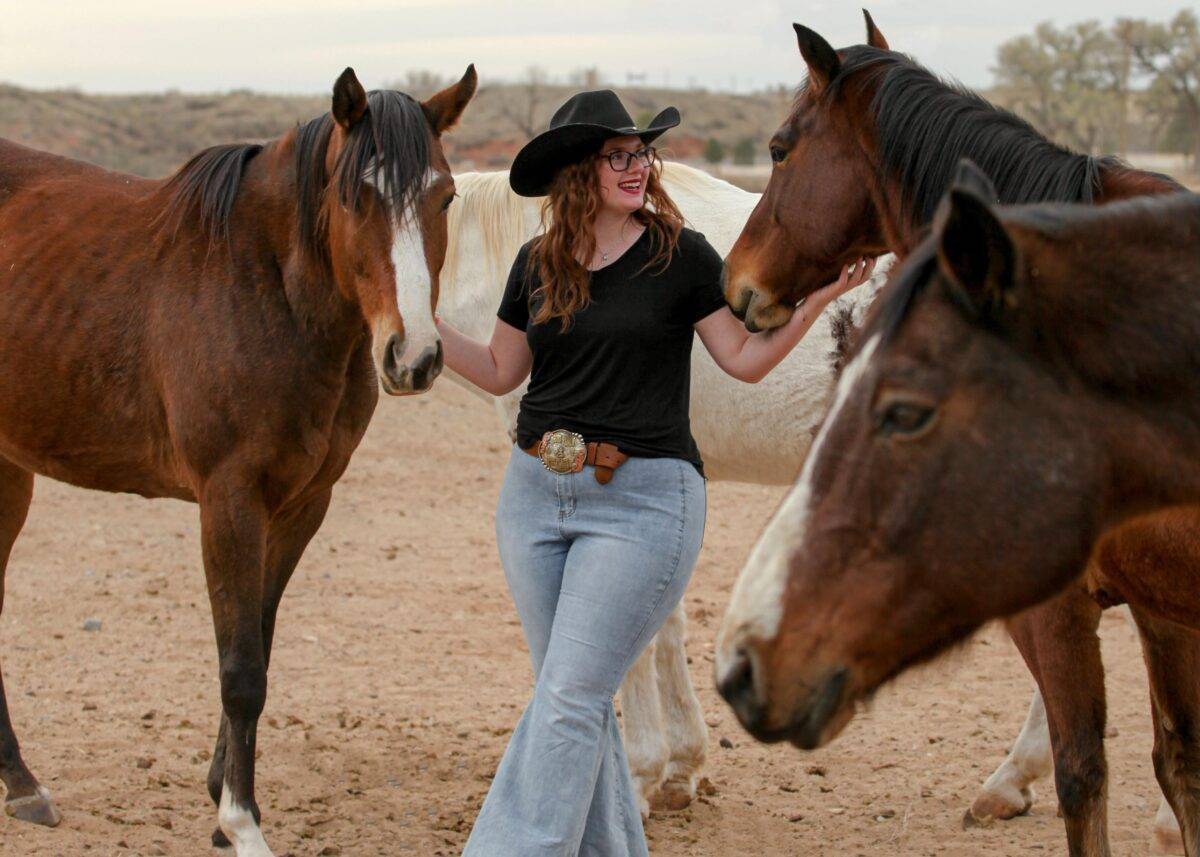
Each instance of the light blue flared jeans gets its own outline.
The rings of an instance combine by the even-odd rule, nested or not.
[[[463,853],[465,857],[640,857],[649,854],[612,700],[628,669],[680,600],[691,574],[702,542],[706,498],[704,480],[689,462],[672,458],[632,458],[616,470],[609,485],[597,484],[592,466],[574,474],[552,474],[535,458],[514,448],[504,479],[495,522],[500,556],[531,653],[535,690],[512,736]]]

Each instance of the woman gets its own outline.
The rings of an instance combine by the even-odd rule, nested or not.
[[[495,520],[500,555],[531,653],[536,681],[532,698],[513,734],[465,850],[466,857],[646,856],[647,848],[612,701],[625,673],[682,596],[701,545],[706,506],[702,464],[688,421],[690,354],[695,331],[722,370],[747,382],[760,380],[796,344],[831,299],[868,278],[873,263],[861,262],[808,299],[787,325],[770,335],[749,335],[726,307],[721,288],[722,260],[701,235],[683,227],[681,215],[662,189],[653,140],[680,121],[677,109],[666,108],[644,129],[638,129],[614,93],[603,91],[574,95],[554,115],[549,129],[520,150],[509,176],[514,191],[525,196],[544,196],[543,233],[522,248],[512,268],[490,343],[475,342],[439,320],[447,366],[495,396],[510,392],[531,375],[518,417],[518,442],[507,467]]]

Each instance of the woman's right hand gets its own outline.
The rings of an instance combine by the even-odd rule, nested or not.
[[[843,268],[838,280],[821,287],[806,298],[806,303],[822,306],[829,304],[848,291],[866,283],[871,277],[877,262],[875,258],[868,259],[861,258]]]

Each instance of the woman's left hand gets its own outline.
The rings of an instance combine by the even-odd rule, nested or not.
[[[820,288],[809,296],[806,303],[823,306],[828,304],[848,291],[861,285],[869,280],[874,270],[877,259],[860,259],[844,267],[838,279]]]

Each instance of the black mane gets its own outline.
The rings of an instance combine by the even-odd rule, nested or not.
[[[171,195],[163,216],[173,227],[172,235],[177,231],[185,215],[193,210],[197,211],[202,229],[207,232],[211,244],[223,237],[229,239],[229,220],[246,166],[264,147],[258,144],[223,144],[203,150],[191,158],[167,183]]]
[[[325,193],[332,179],[339,203],[356,212],[362,209],[364,184],[372,183],[394,224],[400,225],[423,188],[430,161],[429,128],[421,105],[407,94],[379,89],[368,94],[368,107],[362,119],[351,130],[330,175],[325,163],[335,120],[327,113],[297,127],[294,158],[300,241],[317,259],[326,257],[322,212]],[[170,196],[165,214],[177,230],[184,217],[195,212],[211,241],[229,237],[230,219],[247,165],[264,147],[258,144],[234,144],[212,147],[197,154],[168,181]]]
[[[842,68],[826,92],[832,98],[858,71],[873,77],[876,86],[871,109],[877,126],[881,166],[887,176],[900,182],[905,210],[911,212],[915,226],[928,225],[962,158],[969,158],[987,174],[996,186],[999,202],[1006,204],[1051,201],[1092,203],[1102,169],[1121,164],[1116,158],[1093,158],[1053,144],[1022,118],[994,105],[964,86],[943,80],[906,56],[865,46],[856,46],[841,50]]]

